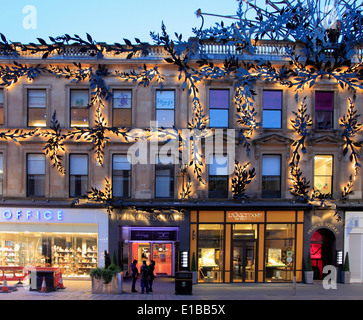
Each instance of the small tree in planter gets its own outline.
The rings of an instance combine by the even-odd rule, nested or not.
[[[341,274],[341,279],[342,283],[350,283],[350,276],[351,274],[350,269],[349,256],[347,251],[343,265],[342,271]]]
[[[119,293],[122,289],[119,283],[118,277],[119,277],[120,270],[115,264],[111,264],[106,268],[96,268],[91,270],[90,275],[92,279],[92,293],[108,293],[106,294],[115,293]]]
[[[309,254],[308,254],[305,266],[304,279],[305,277],[305,283],[310,284],[314,283],[313,282],[313,278],[314,274],[312,267],[310,251]]]
[[[195,253],[194,251],[193,254],[191,264],[191,270],[193,277],[193,284],[196,284],[197,282],[197,276],[198,274],[196,262]]]

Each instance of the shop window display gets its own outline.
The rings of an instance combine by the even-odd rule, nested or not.
[[[198,281],[203,282],[222,282],[223,264],[223,240],[224,228],[222,224],[199,224],[198,247]]]
[[[2,266],[27,266],[56,267],[60,268],[64,277],[88,277],[91,269],[97,267],[98,258],[97,255],[97,234],[63,233],[62,234],[37,232],[21,233],[2,232],[0,236],[0,262]]]
[[[293,276],[295,261],[295,224],[266,224],[266,240],[265,263],[265,277],[267,282],[291,281],[293,280]]]

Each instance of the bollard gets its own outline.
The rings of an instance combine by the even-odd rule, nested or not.
[[[293,276],[293,291],[292,295],[295,296],[296,294],[296,276]]]

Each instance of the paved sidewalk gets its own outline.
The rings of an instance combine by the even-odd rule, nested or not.
[[[277,283],[229,284],[214,284],[210,283],[193,285],[193,295],[175,295],[175,284],[173,278],[156,278],[153,288],[154,292],[147,294],[141,294],[140,284],[138,279],[137,286],[138,293],[131,293],[131,279],[124,279],[123,284],[123,294],[92,294],[91,280],[64,280],[65,289],[59,289],[54,292],[43,293],[29,290],[29,286],[25,285],[15,287],[15,283],[8,282],[9,287],[11,292],[5,293],[0,292],[0,300],[124,300],[147,301],[158,300],[156,301],[177,300],[189,301],[214,300],[309,300],[363,300],[363,283],[337,284],[337,289],[324,289],[322,282],[316,282],[311,285],[301,283],[297,283],[294,295],[293,284]],[[12,291],[11,288],[16,288],[16,291]]]

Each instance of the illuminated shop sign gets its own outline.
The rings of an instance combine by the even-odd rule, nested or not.
[[[162,213],[158,214],[154,213],[123,213],[118,216],[119,221],[120,220],[125,221],[150,221],[169,222],[180,221],[184,221],[185,218],[183,213]]]
[[[30,210],[24,209],[26,210],[12,209],[4,209],[0,211],[0,223],[1,221],[36,222],[62,221],[63,221],[64,217],[63,211],[59,210],[51,210],[47,209],[41,210]]]
[[[228,211],[227,213],[227,217],[226,221],[229,222],[264,222],[264,217],[265,213],[262,211],[255,211],[257,212],[249,211]]]

